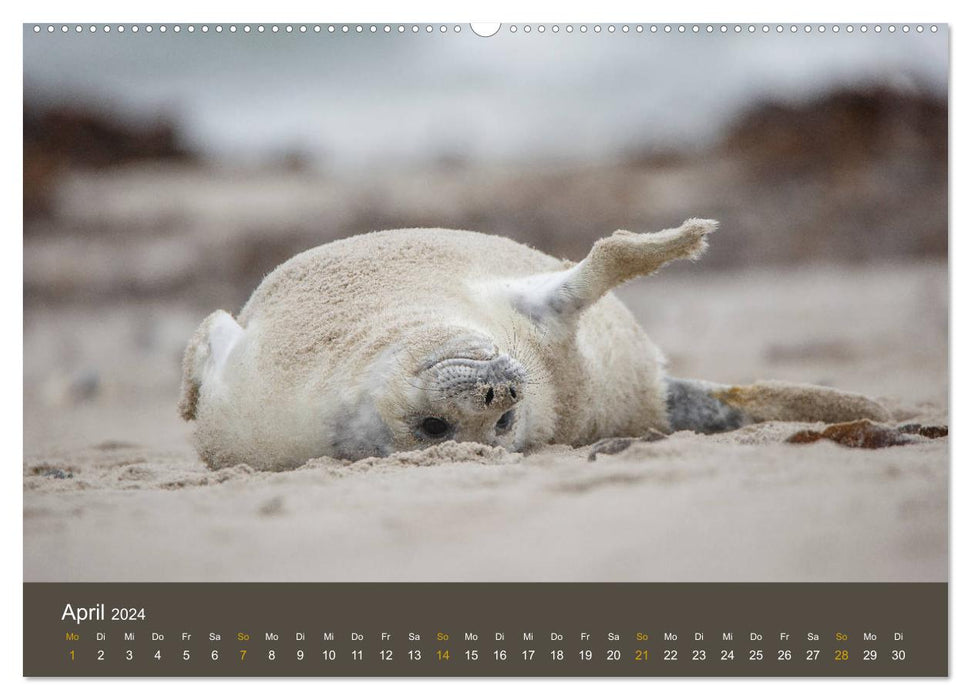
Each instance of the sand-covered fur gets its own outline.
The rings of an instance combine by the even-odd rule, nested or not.
[[[361,457],[421,446],[405,416],[416,399],[415,377],[424,363],[445,347],[457,358],[479,343],[487,355],[515,357],[526,373],[511,440],[496,443],[519,450],[553,441],[581,444],[609,434],[636,435],[653,426],[666,427],[659,353],[625,308],[612,294],[594,301],[568,334],[558,334],[515,309],[509,291],[512,282],[574,266],[507,239],[471,232],[421,229],[373,233],[325,245],[297,256],[270,273],[237,317],[244,334],[230,357],[224,374],[207,385],[188,358],[183,405],[193,400],[193,387],[201,384],[195,404],[196,443],[209,466],[222,467],[242,462],[268,468],[293,467],[318,456]],[[206,333],[200,329],[187,351],[187,358],[203,355]]]

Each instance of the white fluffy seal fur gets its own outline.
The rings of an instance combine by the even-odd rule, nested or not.
[[[466,231],[415,229],[371,233],[333,242],[295,256],[268,275],[235,319],[223,310],[212,313],[192,336],[185,354],[180,414],[196,423],[195,438],[200,455],[212,469],[243,463],[270,469],[292,468],[318,456],[353,459],[418,448],[444,440],[475,441],[519,451],[552,442],[582,445],[604,438],[678,429],[725,430],[756,420],[887,418],[883,408],[861,396],[816,387],[771,383],[732,387],[665,378],[662,355],[610,289],[634,277],[649,274],[674,259],[696,259],[707,247],[706,237],[718,227],[715,221],[692,219],[675,229],[647,235],[620,231],[598,242],[579,265],[563,261],[505,238]]]

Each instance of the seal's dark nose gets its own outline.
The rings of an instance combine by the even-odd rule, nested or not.
[[[507,355],[502,355],[489,362],[482,365],[478,373],[478,395],[480,406],[492,411],[504,411],[509,409],[521,399],[524,379],[524,374],[520,365]]]
[[[479,405],[491,411],[508,410],[520,400],[522,390],[519,381],[507,379],[483,383],[479,385],[477,393],[480,401]]]

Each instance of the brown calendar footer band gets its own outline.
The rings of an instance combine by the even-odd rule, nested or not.
[[[817,676],[947,676],[947,583],[936,583],[338,583],[24,583],[24,676]]]

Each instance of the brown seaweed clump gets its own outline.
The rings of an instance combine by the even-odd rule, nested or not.
[[[948,436],[948,426],[925,426],[918,424],[906,424],[898,428],[902,433],[915,434],[932,439],[936,439]]]
[[[809,444],[824,439],[830,440],[846,447],[872,449],[911,444],[919,441],[918,436],[934,439],[946,436],[948,432],[947,426],[922,426],[914,423],[898,427],[881,425],[865,419],[856,421],[834,424],[827,427],[823,431],[807,430],[800,431],[788,437],[787,442],[797,444]]]

